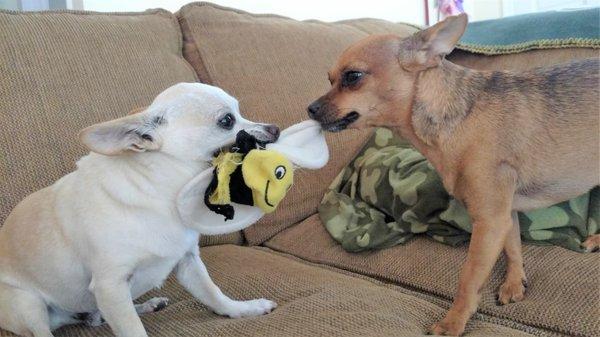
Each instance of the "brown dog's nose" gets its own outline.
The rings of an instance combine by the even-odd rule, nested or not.
[[[319,100],[317,100],[315,101],[309,105],[307,109],[309,117],[314,120],[317,116],[322,106],[322,105]]]
[[[275,142],[278,138],[280,134],[280,129],[275,125],[271,124],[265,126],[265,131],[271,135],[274,139]]]

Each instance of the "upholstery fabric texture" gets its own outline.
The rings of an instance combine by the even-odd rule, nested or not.
[[[447,303],[435,304],[414,295],[409,291],[370,279],[350,275],[308,264],[299,260],[273,253],[263,248],[223,245],[204,248],[200,251],[214,281],[229,296],[236,299],[268,298],[277,302],[279,306],[272,313],[258,317],[235,319],[218,316],[194,299],[171,277],[162,289],[153,291],[142,298],[140,302],[154,296],[166,296],[171,300],[170,305],[159,312],[143,315],[142,320],[149,335],[153,337],[172,337],[176,336],[197,337],[227,337],[236,336],[259,337],[325,336],[338,337],[379,337],[383,336],[414,337],[425,336],[425,329],[443,316]],[[481,316],[471,321],[466,329],[471,337],[525,337],[532,336],[530,332],[518,331],[528,328],[509,322],[501,322],[491,317]],[[78,325],[59,329],[55,333],[55,337],[112,337],[112,333],[107,325],[95,328]],[[5,332],[0,332],[0,337],[14,336]]]
[[[507,319],[530,326],[574,336],[598,336],[600,321],[597,314],[600,310],[600,293],[597,288],[600,277],[600,254],[583,254],[556,247],[544,247],[525,244],[523,249],[524,263],[529,285],[524,301],[503,306],[496,305],[496,292],[504,279],[505,269],[504,256],[499,260],[483,290],[479,312],[496,317]],[[316,263],[327,265],[365,275],[451,300],[455,292],[461,267],[466,257],[467,247],[451,247],[423,237],[417,237],[405,244],[382,250],[357,253],[348,253],[331,237],[316,214],[303,222],[282,232],[266,243],[267,247]]]
[[[78,131],[92,124],[124,116],[131,110],[149,105],[156,95],[175,83],[198,81],[197,76],[182,54],[182,36],[176,16],[164,10],[149,10],[141,13],[100,13],[80,11],[34,12],[0,11],[0,114],[2,130],[0,134],[0,178],[0,227],[14,206],[29,194],[53,183],[62,176],[74,170],[76,161],[89,151],[78,141]],[[202,244],[243,243],[242,234],[238,232],[223,236],[202,236]]]
[[[75,12],[23,13],[0,11],[0,114],[2,129],[0,136],[0,185],[2,189],[0,196],[0,223],[2,223],[12,208],[28,194],[47,186],[74,169],[76,160],[88,152],[78,140],[78,131],[91,124],[124,116],[132,109],[147,105],[159,93],[176,82],[196,81],[197,76],[181,55],[181,33],[174,15],[162,10],[152,10],[142,13],[107,14],[87,12]]]

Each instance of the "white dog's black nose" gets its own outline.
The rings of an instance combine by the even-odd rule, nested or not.
[[[273,141],[276,141],[278,138],[280,134],[280,129],[276,125],[270,124],[271,125],[266,125],[264,128],[267,133],[273,138]]]

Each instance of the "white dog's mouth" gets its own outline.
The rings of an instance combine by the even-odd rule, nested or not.
[[[235,142],[232,142],[218,148],[213,153],[214,157],[216,157],[220,154],[226,152],[239,152],[246,153],[250,150],[256,148],[261,149],[265,149],[267,144],[275,142],[279,136],[278,131],[276,134],[258,131],[259,130],[242,130],[237,133]]]
[[[280,135],[280,128],[273,124],[259,124],[251,127],[245,128],[244,129],[245,132],[255,138],[257,142],[261,143],[264,145],[275,142],[277,141]]]

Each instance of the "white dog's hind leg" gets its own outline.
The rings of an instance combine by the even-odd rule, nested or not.
[[[236,318],[262,315],[270,312],[278,305],[274,302],[266,299],[258,299],[246,301],[235,301],[224,295],[221,291],[212,281],[205,266],[200,259],[197,247],[195,251],[188,252],[178,264],[177,269],[177,276],[178,280],[190,293],[204,304],[218,314]]]
[[[52,337],[49,317],[47,305],[41,297],[36,294],[20,289],[11,286],[0,282],[0,327],[4,329],[25,337]]]

